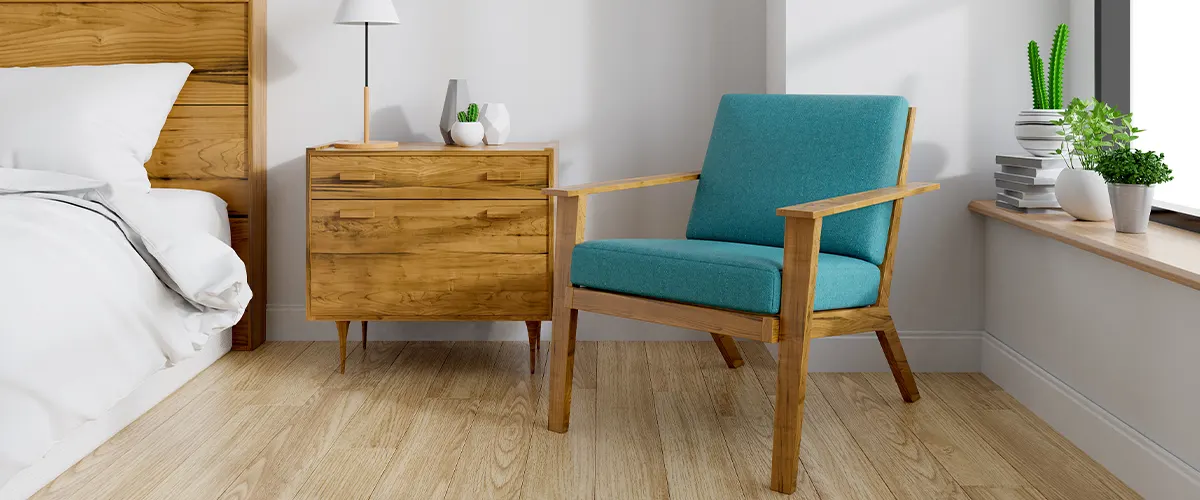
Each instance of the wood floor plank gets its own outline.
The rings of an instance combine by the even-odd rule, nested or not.
[[[426,397],[435,398],[474,399],[484,396],[491,369],[501,346],[500,342],[454,342],[450,352],[437,377],[439,382],[430,386]]]
[[[322,386],[339,365],[339,347],[337,342],[313,342],[282,369],[268,377],[262,379],[252,387],[259,395],[254,403],[265,405],[286,405],[297,406],[304,405]],[[347,347],[348,351],[359,348],[357,344]]]
[[[373,493],[373,498],[426,500],[445,498],[453,475],[458,464],[479,402],[466,399],[427,398],[424,403],[416,420],[387,466],[386,471]]]
[[[861,374],[810,373],[810,384],[817,385],[840,419],[873,464],[893,494],[900,499],[924,499],[943,498],[966,499],[966,494],[913,433],[904,428],[903,423],[879,396]]]
[[[1019,488],[1029,486],[1028,482],[984,440],[973,431],[942,401],[934,397],[925,398],[914,403],[906,403],[899,397],[894,379],[890,373],[864,373],[863,376],[900,419],[906,429],[915,435],[959,484],[963,486],[983,486]]]
[[[132,447],[187,406],[218,380],[242,368],[252,357],[245,352],[232,352],[219,359],[212,365],[97,448],[34,495],[32,499],[66,498],[72,496],[73,492],[81,492],[89,482],[101,477],[107,468],[120,461]]]
[[[925,373],[918,377],[919,382],[923,384],[924,391],[946,403],[954,409],[987,410],[1013,410],[1012,401],[985,388],[967,374],[955,373]]]
[[[742,495],[748,500],[756,500],[782,497],[769,489],[774,411],[751,366],[746,364],[736,369],[729,369],[721,356],[710,346],[701,343],[693,345],[705,386],[711,398],[718,417],[721,433],[727,445],[735,472],[741,487]],[[790,497],[808,500],[816,500],[820,498],[803,464],[798,473],[797,490]],[[740,350],[744,351],[746,345],[752,342],[738,342]]]
[[[253,400],[254,394],[248,392],[216,391],[209,390],[204,394],[132,447],[122,462],[112,467],[102,481],[96,481],[79,493],[66,498],[119,499],[140,498],[144,497],[179,466],[187,457],[220,431],[223,426]]]
[[[706,390],[693,344],[681,342],[650,342],[645,345],[651,382],[654,392],[654,403],[661,440],[663,458],[667,473],[669,490],[671,498],[689,498],[736,499],[743,498],[738,478],[711,399]],[[705,347],[711,348],[711,342],[706,342]]]
[[[596,342],[578,342],[575,355],[576,372],[572,380],[572,399],[569,430],[561,434],[547,430],[549,398],[548,368],[543,372],[530,443],[529,457],[526,468],[527,477],[523,485],[522,498],[528,500],[553,499],[590,499],[595,497],[596,479],[597,419],[595,370],[598,348]],[[540,352],[546,353],[550,350],[548,344],[544,343]],[[592,366],[592,370],[577,370],[581,366]],[[544,354],[543,362],[548,359]]]
[[[1046,500],[1034,487],[1019,487],[1017,488],[1009,487],[964,486],[965,490],[971,500]]]
[[[776,389],[777,361],[767,349],[763,342],[750,341],[738,343],[742,351],[743,359],[750,365],[764,392],[773,405]]]
[[[1085,498],[1097,500],[1142,498],[1059,435],[1039,429],[1014,410],[981,410],[963,409],[958,410],[970,427],[981,436],[1049,500],[1063,500]]]
[[[446,343],[432,342],[414,342],[405,347],[394,362],[390,365],[377,385],[360,408],[354,415],[337,442],[334,448],[397,448],[400,444],[423,404],[429,388],[441,382],[437,377],[450,349]]]
[[[350,391],[373,390],[385,376],[388,370],[409,343],[403,342],[381,341],[371,341],[366,344],[366,349],[362,348],[363,344],[359,341],[352,349],[349,345],[345,373],[331,373],[321,386],[324,390],[346,390]]]
[[[529,453],[531,436],[533,432],[534,407],[539,396],[542,374],[529,374],[529,355],[528,344],[524,342],[503,342],[470,430],[469,435],[446,498],[451,499],[520,499]],[[540,471],[533,474],[535,481]]]
[[[373,449],[331,449],[313,468],[320,472],[310,475],[294,498],[298,500],[364,500],[370,497],[395,450],[377,448]]]
[[[597,353],[597,463],[601,465],[597,470],[596,497],[630,499],[668,499],[668,484],[648,369],[645,342],[600,342]]]
[[[245,466],[243,471],[224,491],[221,498],[225,500],[266,499],[289,499],[296,495],[304,482],[312,472],[316,463],[331,449],[349,420],[366,399],[367,390],[344,390],[324,388],[306,406],[302,407],[290,422],[276,433],[257,456]]]
[[[243,355],[249,358],[251,362],[246,364],[228,376],[220,379],[213,384],[212,390],[230,390],[253,391],[265,381],[284,371],[294,358],[298,356],[311,345],[311,342],[267,342],[254,351],[231,353],[227,355]]]
[[[270,406],[248,405],[222,426],[220,430],[195,450],[185,455],[186,459],[149,494],[149,498],[189,500],[216,499],[266,445],[279,429],[291,421],[298,408],[290,406]]]

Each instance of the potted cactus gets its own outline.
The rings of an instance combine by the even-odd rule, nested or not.
[[[458,113],[458,121],[454,123],[451,129],[451,134],[452,138],[457,145],[465,147],[476,146],[482,143],[484,136],[484,129],[482,124],[478,122],[479,114],[479,107],[475,102],[468,105],[467,109]]]
[[[1027,52],[1033,100],[1033,109],[1020,112],[1015,124],[1015,133],[1018,143],[1033,156],[1046,157],[1053,156],[1062,146],[1063,139],[1053,121],[1061,119],[1063,99],[1063,75],[1069,30],[1066,24],[1060,24],[1055,33],[1048,66],[1044,64],[1037,41],[1030,41],[1027,47]]]

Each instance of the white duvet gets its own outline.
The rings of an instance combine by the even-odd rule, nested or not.
[[[244,265],[229,246],[203,231],[174,225],[161,218],[153,199],[141,192],[116,192],[103,182],[58,173],[0,168],[0,485],[42,456],[69,431],[104,413],[150,375],[197,352],[212,335],[237,323],[251,298]]]

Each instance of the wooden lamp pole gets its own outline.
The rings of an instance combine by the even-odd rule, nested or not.
[[[370,136],[370,102],[369,79],[369,25],[374,24],[399,24],[398,17],[390,0],[344,0],[340,8],[335,23],[340,24],[362,24],[364,28],[364,78],[363,101],[363,138],[362,142],[345,141],[334,143],[334,148],[349,149],[378,149],[393,148],[399,146],[397,141],[371,141]]]

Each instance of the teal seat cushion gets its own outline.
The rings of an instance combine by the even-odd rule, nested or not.
[[[897,183],[907,120],[908,101],[898,96],[812,95],[725,95],[720,102],[695,197],[687,232],[689,239],[714,240],[783,247],[784,219],[776,215],[776,208],[891,186]],[[883,262],[890,225],[892,203],[886,203],[831,216],[822,221],[821,252],[850,256],[876,264]]]
[[[780,306],[783,248],[720,241],[663,239],[610,239],[584,242],[576,246],[572,255],[571,280],[576,286],[726,309],[765,314],[778,314]],[[876,303],[880,281],[880,269],[875,265],[856,258],[824,253],[819,255],[816,283],[815,311],[867,306]]]

